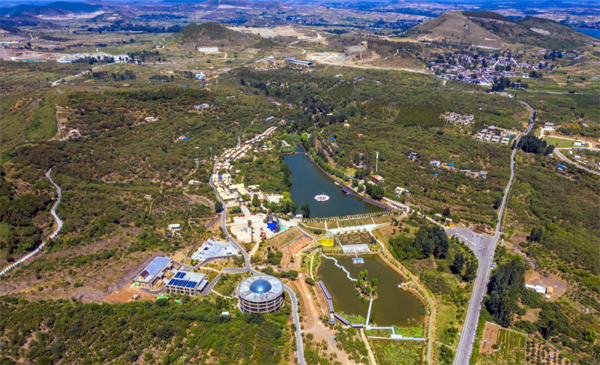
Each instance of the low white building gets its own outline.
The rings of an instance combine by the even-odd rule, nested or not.
[[[539,285],[535,285],[525,284],[525,288],[528,289],[533,290],[541,294],[546,294],[546,287]]]
[[[205,54],[211,54],[218,53],[218,47],[198,47],[198,52]]]

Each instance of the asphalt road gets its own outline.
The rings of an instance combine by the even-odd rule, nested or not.
[[[499,217],[494,236],[477,235],[473,232],[467,230],[455,229],[457,237],[467,240],[466,242],[474,251],[479,262],[479,266],[463,328],[453,364],[456,365],[464,365],[469,364],[473,349],[483,299],[485,295],[488,280],[494,255],[496,244],[501,234],[501,226],[508,196],[515,174],[515,158],[517,150],[516,147],[511,154],[511,176],[508,184],[504,192],[503,201],[498,213]],[[521,101],[526,106],[530,109],[531,113],[529,126],[524,135],[530,132],[533,126],[533,121],[534,109],[527,104]]]
[[[579,168],[596,175],[599,175],[600,177],[600,172],[592,170],[591,170],[576,163],[568,159],[557,149],[556,149],[552,152],[554,153],[562,160],[567,163],[574,165]]]
[[[297,358],[300,365],[306,365],[305,358],[304,360],[303,346],[300,321],[298,314],[298,303],[296,295],[293,290],[284,284],[284,289],[289,296],[292,303],[292,314],[294,323],[296,327],[295,333],[297,349]],[[228,273],[239,273],[249,271],[256,275],[265,275],[253,269],[251,265],[250,256],[241,245],[238,244],[231,236],[227,230],[226,222],[227,214],[227,209],[225,208],[221,215],[221,226],[228,241],[236,247],[242,254],[244,256],[245,264],[245,268],[225,268],[221,271]],[[221,200],[219,195],[217,193],[215,188],[210,180],[210,184],[213,189],[215,194],[219,200]],[[304,233],[308,235],[305,231]]]
[[[51,167],[45,175],[55,187],[57,191],[57,200],[53,205],[51,210],[51,214],[58,225],[56,230],[49,236],[49,239],[54,239],[61,229],[62,229],[63,223],[60,219],[55,212],[57,207],[60,202],[62,194],[61,189],[51,178]],[[47,241],[46,239],[40,246],[30,253],[11,265],[6,268],[0,272],[0,276],[2,276],[16,266],[29,259],[35,255],[46,246],[45,245]]]

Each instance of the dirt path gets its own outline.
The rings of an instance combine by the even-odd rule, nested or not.
[[[320,320],[320,310],[314,305],[317,298],[311,295],[308,285],[304,280],[298,280],[298,290],[304,302],[306,311],[306,316],[303,324],[304,326],[303,333],[312,333],[316,341],[325,340],[329,349],[337,356],[337,360],[344,364],[355,364],[355,362],[350,360],[345,352],[337,349],[337,344],[333,339],[335,335],[335,331],[331,329]]]
[[[377,365],[374,355],[371,349],[370,344],[364,332],[364,329],[360,329],[360,336],[363,341],[365,344],[368,352],[370,363],[372,365]]]

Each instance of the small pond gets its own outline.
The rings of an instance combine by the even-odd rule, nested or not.
[[[334,256],[340,265],[344,266],[350,273],[352,278],[358,278],[358,273],[367,269],[369,279],[378,278],[378,299],[374,300],[372,311],[375,315],[375,321],[378,326],[390,326],[394,325],[402,327],[416,325],[415,320],[420,321],[424,320],[419,313],[419,306],[422,302],[414,294],[398,287],[402,282],[402,276],[396,271],[385,263],[378,255],[361,255],[364,259],[364,264],[353,265],[351,257]],[[366,318],[369,304],[362,299],[356,299],[354,292],[355,282],[349,280],[344,272],[336,266],[334,261],[323,257],[317,273],[320,280],[324,282],[332,297],[335,311],[350,314],[359,315]]]

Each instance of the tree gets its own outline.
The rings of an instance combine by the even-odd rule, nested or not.
[[[160,339],[165,340],[166,340],[172,337],[173,336],[173,332],[171,328],[169,326],[165,325],[160,327],[159,327],[157,331],[157,335]]]
[[[447,206],[443,211],[442,215],[445,217],[449,217],[450,215],[450,210]]]
[[[366,189],[367,193],[368,194],[374,199],[376,200],[380,200],[385,194],[385,192],[383,188],[377,185],[373,184],[365,184],[367,185]]]
[[[464,256],[462,252],[460,252],[455,255],[451,269],[453,273],[459,275],[462,271],[464,266],[465,260]]]
[[[477,274],[478,264],[476,260],[472,260],[467,263],[466,270],[464,275],[464,279],[468,282],[472,282],[477,276]]]
[[[216,213],[220,213],[224,208],[223,204],[219,201],[218,200],[215,204],[215,209]]]
[[[542,239],[544,232],[543,228],[539,227],[537,228],[533,227],[535,228],[532,228],[529,238],[530,241],[535,242],[540,242],[541,238]]]
[[[310,209],[309,204],[306,204],[301,207],[302,213],[304,218],[309,218],[310,216]]]
[[[595,342],[598,338],[598,336],[595,330],[591,329],[588,329],[586,333],[585,340],[592,343]]]
[[[258,198],[258,194],[254,194],[253,198],[252,199],[252,205],[255,207],[259,207],[261,203],[259,199]]]

